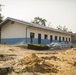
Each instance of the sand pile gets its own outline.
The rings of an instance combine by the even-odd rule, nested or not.
[[[48,56],[50,57],[47,56],[43,57],[45,56],[41,57],[42,59],[47,60],[52,60],[57,61],[61,61],[60,58],[59,58],[56,56]]]
[[[11,55],[7,54],[0,54],[0,61],[5,61],[12,60],[16,58],[16,55],[10,54]]]
[[[29,72],[34,72],[47,73],[54,72],[52,73],[57,73],[59,71],[55,68],[54,64],[50,64],[52,63],[46,61],[41,58],[40,59],[37,55],[33,54],[29,56],[27,56],[22,60],[23,64],[24,64],[27,66],[22,70],[26,72],[26,71]]]

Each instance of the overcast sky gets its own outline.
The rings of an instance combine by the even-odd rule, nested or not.
[[[0,0],[0,4],[2,4],[5,6],[2,6],[2,15],[5,17],[3,18],[10,17],[18,19],[23,20],[30,22],[32,20],[33,20],[34,17],[38,16],[43,18],[47,20],[49,24],[50,21],[51,23],[51,25],[49,26],[56,27],[59,25],[63,26],[65,25],[70,31],[70,29],[74,32],[76,32],[76,0]]]

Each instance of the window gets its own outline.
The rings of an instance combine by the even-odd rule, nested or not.
[[[14,24],[16,22],[12,21],[11,24]]]
[[[48,39],[48,37],[45,33],[44,38],[44,39]]]
[[[66,38],[66,43],[67,41],[67,36]]]
[[[59,35],[59,42],[61,42],[61,37]]]
[[[65,38],[63,36],[63,41],[65,41]]]
[[[70,42],[70,37],[69,40]]]
[[[35,35],[32,31],[30,34],[30,38],[34,38],[34,34]]]
[[[50,34],[50,42],[52,42],[53,38],[52,34],[51,36]]]
[[[57,36],[55,36],[55,40],[57,40]]]

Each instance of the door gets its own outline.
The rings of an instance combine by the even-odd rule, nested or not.
[[[53,38],[52,34],[51,36],[50,34],[50,42],[52,42]]]
[[[41,34],[38,34],[38,44],[41,44]]]
[[[59,42],[61,42],[61,37],[59,37]]]
[[[30,32],[30,43],[32,44],[33,43],[34,33],[32,32]]]

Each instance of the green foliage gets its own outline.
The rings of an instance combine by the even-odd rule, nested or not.
[[[46,26],[46,19],[41,18],[39,17],[35,17],[33,22],[31,23],[33,23]]]
[[[1,14],[0,12],[0,24],[3,20],[2,21],[3,18]]]
[[[59,25],[57,27],[58,30],[63,30],[61,31],[67,32],[68,30],[69,29],[65,26],[61,27],[63,26]]]
[[[66,31],[64,32],[68,31],[68,28],[66,26],[63,26],[63,31]]]
[[[6,44],[6,42],[1,42],[1,44]]]
[[[29,49],[38,50],[48,50],[50,48],[48,46],[40,44],[28,44],[27,48]]]
[[[60,25],[58,25],[57,28],[58,30],[62,30],[62,26]]]

